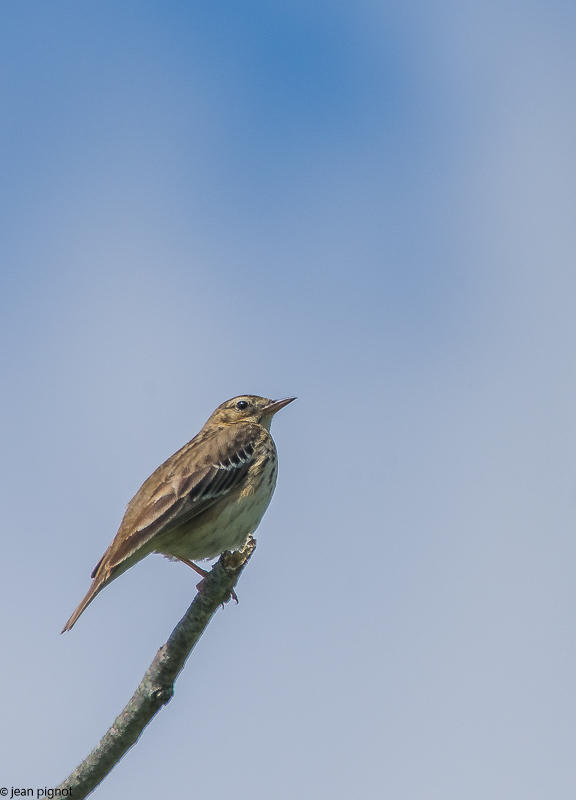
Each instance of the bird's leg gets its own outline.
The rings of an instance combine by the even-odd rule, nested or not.
[[[203,576],[203,580],[200,581],[196,586],[197,590],[201,593],[204,582],[204,580],[209,573],[207,570],[205,570],[190,560],[185,558],[180,558],[178,559],[191,568],[199,574]],[[236,593],[232,589],[230,597],[235,600],[236,603],[238,603],[238,599]]]
[[[208,571],[200,567],[190,560],[185,558],[179,558],[180,562],[181,561],[205,578],[208,574]]]

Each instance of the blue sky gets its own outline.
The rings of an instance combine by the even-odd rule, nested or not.
[[[240,604],[220,610],[181,676],[173,699],[98,791],[107,798],[203,795],[207,798],[393,798],[397,800],[571,800],[574,796],[576,473],[575,398],[576,18],[570,3],[436,3],[318,2],[44,2],[8,3],[0,27],[0,293],[2,557],[0,573],[2,680],[6,688],[0,786],[54,787],[73,769],[110,725],[191,599],[196,581],[185,567],[151,556],[105,590],[66,637],[58,632],[89,586],[89,573],[113,537],[127,502],[154,468],[193,436],[219,402],[241,393],[299,397],[273,424],[281,461],[277,493],[257,535],[258,549],[238,588]]]

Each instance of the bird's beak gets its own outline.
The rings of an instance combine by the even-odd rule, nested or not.
[[[271,401],[263,410],[262,414],[267,417],[272,416],[287,405],[297,399],[296,397],[289,397],[281,400]]]

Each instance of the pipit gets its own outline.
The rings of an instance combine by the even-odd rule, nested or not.
[[[214,411],[200,432],[188,443],[159,467],[144,483],[129,504],[115,538],[91,574],[93,584],[62,630],[69,631],[82,613],[102,589],[152,551],[183,562],[203,575],[207,573],[192,561],[213,558],[225,551],[238,549],[257,528],[271,500],[277,477],[277,451],[269,430],[273,415],[296,398],[292,397],[275,401],[254,395],[243,395],[224,402]]]

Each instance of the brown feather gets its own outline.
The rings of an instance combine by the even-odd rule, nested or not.
[[[63,629],[68,631],[88,605],[105,586],[153,551],[191,563],[190,559],[203,559],[240,546],[247,535],[257,527],[273,493],[276,479],[276,450],[268,429],[272,416],[294,398],[278,401],[249,395],[227,401],[217,408],[198,435],[160,466],[144,483],[129,504],[115,538],[92,572],[93,582],[88,592]]]

